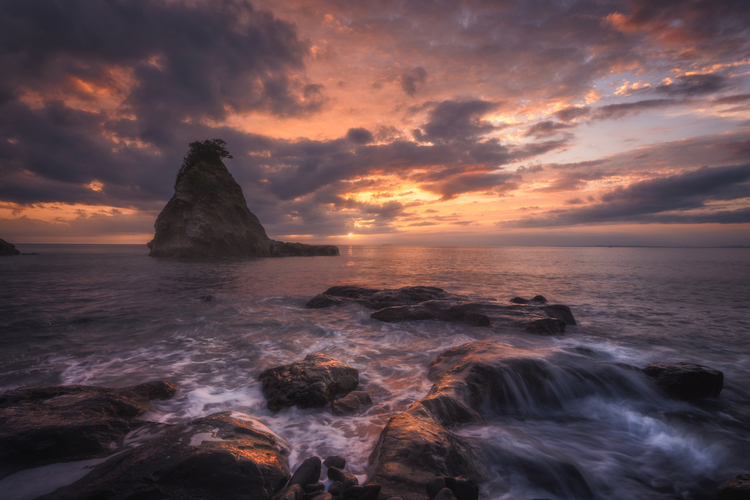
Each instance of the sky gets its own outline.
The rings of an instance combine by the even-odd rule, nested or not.
[[[449,1],[225,0],[0,0],[0,237],[14,243],[145,243],[153,237],[153,222],[174,191],[174,178],[191,141],[221,137],[234,157],[224,161],[271,238],[287,241],[344,244],[483,245],[630,245],[709,246],[750,245],[750,3],[746,0]]]

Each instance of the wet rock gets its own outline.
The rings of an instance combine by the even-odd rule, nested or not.
[[[289,482],[289,485],[299,484],[304,487],[310,484],[318,483],[321,472],[321,461],[319,457],[315,456],[306,459],[297,469],[294,473]]]
[[[285,455],[289,453],[289,445],[279,437],[256,426],[252,421],[232,417],[229,411],[198,419],[187,424],[175,426],[162,435],[137,447],[114,456],[80,480],[43,497],[44,500],[54,500],[90,498],[105,498],[114,500],[139,498],[194,499],[221,498],[227,500],[268,500],[282,488],[290,476]],[[297,500],[297,492],[288,489],[286,498]]]
[[[197,158],[182,167],[179,171],[173,196],[156,219],[154,239],[148,243],[151,256],[189,258],[308,256],[315,255],[339,255],[338,247],[330,245],[306,245],[299,243],[287,243],[270,240],[258,218],[248,208],[241,188],[218,156]]]
[[[454,492],[458,498],[476,498],[478,491],[477,484],[492,476],[486,464],[499,464],[517,470],[536,484],[555,494],[580,499],[591,499],[593,495],[582,473],[568,457],[545,447],[543,443],[517,430],[509,443],[526,443],[518,448],[453,434],[449,429],[457,424],[484,421],[484,412],[490,411],[492,415],[523,411],[545,405],[559,407],[562,403],[551,382],[561,378],[561,385],[570,389],[569,379],[577,381],[572,393],[566,393],[564,397],[583,397],[599,390],[611,390],[611,381],[622,369],[616,365],[592,361],[591,367],[581,368],[578,358],[569,365],[552,365],[544,359],[545,350],[516,348],[499,342],[484,340],[461,345],[443,352],[431,363],[428,377],[435,382],[428,395],[388,422],[370,456],[369,482],[381,484],[385,496],[398,496],[406,500],[422,499],[431,481],[435,481],[436,474],[443,477],[429,491],[436,496],[444,486]],[[524,455],[529,448],[541,450],[539,457],[531,459]]]
[[[750,474],[741,474],[732,479],[726,481],[717,488],[716,499],[719,500],[746,500],[750,499]]]
[[[437,477],[427,484],[427,493],[431,500],[439,496],[440,491],[447,488],[453,493],[458,500],[478,500],[479,494],[479,488],[477,483],[466,477]]]
[[[542,309],[545,312],[552,318],[558,319],[563,321],[569,325],[577,325],[576,321],[569,307],[565,305],[559,304],[543,306]]]
[[[285,407],[294,406],[301,408],[319,407],[330,403],[337,394],[350,392],[356,388],[359,382],[358,370],[322,353],[314,353],[306,356],[303,361],[265,370],[259,376],[265,394],[268,399],[267,405],[270,410],[277,411]]]
[[[323,461],[323,465],[327,467],[335,467],[339,469],[344,469],[346,465],[346,458],[339,456],[329,456]]]
[[[358,479],[353,475],[345,472],[335,467],[330,467],[328,470],[328,478],[335,482],[340,482],[343,486],[343,491],[354,485],[358,485]]]
[[[343,483],[342,483],[338,481],[334,481],[329,488],[329,492],[333,495],[336,496],[340,495],[343,491]]]
[[[363,485],[352,486],[344,490],[342,497],[348,500],[378,500],[381,489],[380,485],[376,484],[369,484]]]
[[[526,304],[526,307],[498,304],[492,298],[481,302],[471,301],[466,297],[447,292],[441,288],[435,287],[416,286],[381,290],[352,286],[337,286],[332,287],[308,301],[307,308],[322,308],[340,304],[356,303],[368,308],[377,310],[370,316],[377,320],[390,323],[410,321],[423,321],[430,320],[448,322],[463,322],[478,326],[489,326],[498,322],[505,322],[524,327],[531,321],[549,318],[562,320],[570,324],[575,324],[575,320],[566,305],[545,305],[546,299],[539,294],[530,300],[517,297],[510,301],[517,304]],[[546,334],[551,327],[559,329],[554,322],[547,321],[547,328],[542,329]]]
[[[525,330],[530,333],[541,335],[555,335],[564,333],[566,328],[566,324],[563,320],[552,318],[545,318],[532,321],[526,326]]]
[[[719,396],[722,389],[724,376],[722,372],[705,366],[685,362],[673,363],[664,363],[658,362],[647,365],[643,370],[646,375],[653,380],[656,385],[671,397],[678,399],[690,401],[702,398]]]
[[[437,494],[432,500],[458,500],[454,492],[450,489],[446,487],[440,490]]]
[[[316,495],[309,500],[333,500],[333,497],[331,493],[323,492],[321,492]]]
[[[211,295],[206,295],[204,296],[198,297],[198,301],[199,300],[202,302],[213,302],[215,299],[215,297]]]
[[[319,483],[308,484],[304,486],[304,489],[305,493],[308,493],[324,491],[325,488],[323,484],[318,482]]]
[[[372,405],[372,400],[369,394],[365,391],[352,391],[344,397],[337,399],[332,402],[332,413],[336,415],[345,415],[363,411],[363,410]]]
[[[121,440],[128,432],[141,427],[156,425],[135,418],[150,408],[149,401],[155,399],[170,399],[178,388],[169,382],[150,382],[140,385],[121,389],[87,386],[56,386],[20,388],[0,395],[0,478],[17,471],[56,462],[76,460],[107,454],[113,441]]]
[[[0,238],[0,256],[6,256],[19,255],[22,253],[16,249],[14,245]]]
[[[302,500],[304,495],[304,491],[302,487],[298,484],[290,485],[276,493],[272,498],[272,500]]]

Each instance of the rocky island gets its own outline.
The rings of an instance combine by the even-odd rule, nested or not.
[[[316,256],[339,256],[339,249],[333,245],[312,245],[276,241],[269,238],[258,218],[249,210],[241,188],[222,161],[223,158],[231,158],[221,139],[213,139],[208,141],[190,143],[190,150],[177,174],[174,194],[155,221],[155,237],[149,244],[150,256],[188,258]]]

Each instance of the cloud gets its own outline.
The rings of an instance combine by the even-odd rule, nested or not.
[[[533,136],[538,138],[553,135],[563,130],[571,129],[576,127],[576,125],[551,121],[550,120],[538,122],[525,131],[525,136]]]
[[[422,126],[421,130],[415,131],[415,138],[421,142],[446,143],[454,141],[469,141],[474,140],[497,129],[497,127],[489,122],[482,119],[488,113],[498,108],[498,103],[481,100],[446,100],[434,105],[429,115],[429,121]]]
[[[582,208],[552,210],[540,216],[515,221],[507,225],[514,227],[536,227],[637,222],[642,223],[660,222],[704,223],[708,222],[725,223],[748,222],[746,209],[726,210],[713,209],[706,203],[737,200],[750,197],[750,164],[717,167],[705,167],[680,174],[633,183],[627,186],[620,186],[601,195],[599,202]]]
[[[666,94],[672,96],[693,96],[714,93],[724,89],[727,85],[725,77],[717,74],[694,74],[692,75],[685,75],[677,77],[675,82],[660,85],[655,87],[655,92]]]
[[[637,114],[643,111],[667,107],[682,104],[682,101],[673,99],[650,99],[633,102],[613,104],[603,106],[596,108],[592,118],[596,120],[606,119],[621,118],[628,115]]]
[[[399,77],[401,87],[404,92],[411,96],[415,95],[419,86],[423,85],[426,81],[427,73],[425,69],[421,67],[416,67],[403,72]]]
[[[580,106],[576,107],[570,107],[564,108],[556,112],[555,115],[559,120],[565,122],[569,122],[578,118],[584,117],[589,115],[591,111],[591,108],[587,106]]]
[[[347,139],[356,144],[367,144],[373,142],[374,138],[372,133],[368,130],[360,127],[361,128],[350,128],[347,133]]]

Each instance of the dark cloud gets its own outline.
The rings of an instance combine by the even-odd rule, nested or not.
[[[589,224],[641,222],[679,222],[690,223],[713,222],[725,223],[748,222],[748,209],[711,211],[706,202],[729,201],[750,197],[750,165],[706,167],[681,174],[638,182],[611,190],[600,197],[600,202],[576,209],[550,211],[544,215],[514,222],[510,225],[517,227],[535,227]]]
[[[426,81],[427,73],[425,69],[421,67],[416,67],[402,73],[399,77],[399,81],[404,92],[411,96],[415,95],[419,86],[423,85]]]
[[[445,143],[455,141],[467,141],[474,140],[495,130],[496,126],[482,119],[486,114],[498,108],[498,104],[482,100],[447,100],[434,105],[429,115],[429,121],[423,125],[421,129],[415,130],[415,138],[421,142]]]
[[[577,126],[575,125],[551,121],[550,120],[538,122],[525,131],[525,136],[533,136],[539,138],[553,135],[561,131],[574,128]]]
[[[372,133],[368,130],[364,128],[350,128],[347,133],[347,139],[356,144],[367,144],[373,142],[374,138]]]
[[[637,114],[643,111],[667,107],[682,104],[682,101],[673,99],[652,99],[633,102],[613,104],[602,106],[595,109],[592,119],[606,119],[621,118],[628,115]]]
[[[739,94],[735,95],[732,95],[719,98],[714,100],[712,104],[721,105],[730,105],[744,103],[750,100],[750,94]]]
[[[714,93],[724,89],[727,85],[726,78],[717,74],[695,74],[693,75],[686,75],[677,77],[675,82],[660,85],[655,87],[655,92],[666,94],[672,96],[695,96]]]
[[[589,115],[591,111],[591,108],[587,106],[582,106],[578,107],[568,107],[560,110],[555,113],[555,116],[561,121],[565,122],[569,122],[578,118],[584,117]]]

